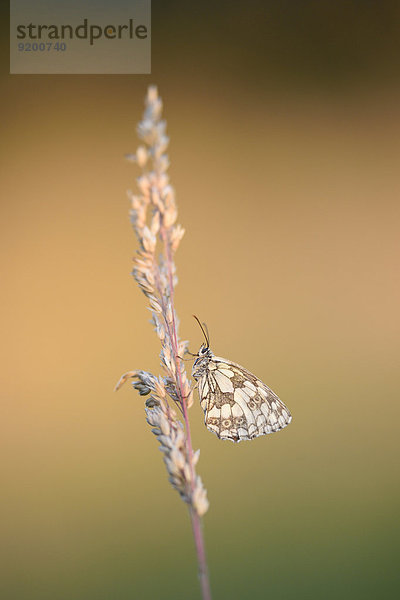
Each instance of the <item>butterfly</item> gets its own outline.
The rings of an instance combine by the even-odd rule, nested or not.
[[[197,382],[201,406],[204,412],[206,427],[220,439],[238,442],[274,432],[284,428],[291,422],[292,417],[287,407],[272,390],[254,375],[241,366],[228,360],[214,355],[209,346],[209,339],[207,327],[204,329],[198,318],[194,315],[203,332],[206,342],[201,345],[193,364],[192,371],[192,376]]]

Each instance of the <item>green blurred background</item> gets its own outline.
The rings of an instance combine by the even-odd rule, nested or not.
[[[128,386],[115,396],[111,390],[122,372],[136,367],[158,372],[158,342],[149,325],[145,301],[129,275],[136,244],[128,219],[127,187],[134,189],[137,170],[122,157],[136,148],[135,126],[140,117],[147,84],[156,83],[164,100],[170,141],[171,174],[186,234],[177,257],[180,282],[176,296],[182,336],[196,349],[203,337],[191,316],[194,312],[208,323],[214,351],[248,367],[270,385],[292,409],[293,423],[281,433],[238,445],[221,442],[205,430],[197,400],[191,412],[194,446],[202,448],[199,469],[212,503],[204,524],[214,599],[393,598],[398,594],[399,290],[398,264],[400,123],[400,11],[398,2],[250,1],[189,4],[182,1],[152,1],[152,76],[8,76],[7,14],[3,23],[1,98],[2,110],[1,207],[2,337],[1,364],[2,546],[0,596],[6,600],[98,600],[199,599],[194,552],[187,510],[168,483],[157,445],[143,419],[143,402]]]

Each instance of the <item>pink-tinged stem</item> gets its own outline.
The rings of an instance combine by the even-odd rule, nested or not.
[[[171,339],[176,376],[176,381],[182,408],[186,431],[186,443],[189,463],[191,474],[191,486],[193,494],[195,486],[195,472],[193,462],[193,452],[189,419],[188,414],[187,399],[184,394],[181,376],[180,364],[177,360],[178,352],[178,347],[174,305],[174,293],[172,269],[172,262],[171,249],[169,245],[165,228],[161,227],[161,236],[163,240],[167,260],[171,307],[172,311],[172,334]],[[204,539],[200,517],[194,508],[191,505],[189,510],[190,514],[198,564],[198,571],[203,600],[211,600],[211,591],[205,549]]]
[[[210,587],[208,571],[203,534],[201,525],[201,521],[199,516],[194,509],[190,508],[190,513],[194,538],[195,542],[198,561],[198,571],[203,600],[211,600],[211,589]]]

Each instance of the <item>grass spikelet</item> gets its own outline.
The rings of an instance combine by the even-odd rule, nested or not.
[[[179,339],[178,328],[179,321],[174,306],[174,291],[177,281],[174,257],[184,234],[184,229],[176,223],[178,215],[174,189],[170,184],[167,172],[169,161],[167,153],[169,139],[166,133],[166,121],[162,119],[162,101],[155,86],[150,86],[147,93],[143,117],[136,129],[141,142],[134,155],[127,156],[128,160],[137,164],[142,172],[137,178],[138,193],[128,192],[131,203],[130,218],[139,246],[134,262],[133,276],[148,301],[152,316],[152,323],[161,344],[160,361],[164,374],[160,377],[141,370],[130,371],[122,376],[117,384],[117,390],[129,379],[133,379],[133,386],[141,396],[148,396],[145,402],[146,419],[159,444],[167,471],[169,481],[189,508],[198,561],[199,575],[203,600],[210,600],[211,596],[201,522],[201,518],[207,511],[209,506],[206,490],[195,468],[199,459],[199,451],[193,452],[188,414],[193,401],[191,386],[181,357],[187,349],[187,342]]]

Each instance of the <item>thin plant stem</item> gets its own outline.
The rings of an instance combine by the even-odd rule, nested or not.
[[[188,413],[187,400],[184,396],[182,385],[180,370],[180,365],[177,361],[178,352],[177,343],[177,336],[174,305],[174,291],[171,260],[171,254],[165,230],[161,226],[161,237],[163,239],[167,264],[170,299],[172,310],[172,337],[174,357],[176,367],[177,379],[177,383],[186,431],[186,443],[192,478],[191,476],[192,492],[194,488],[195,477],[193,461],[193,450],[191,438],[190,422]],[[200,517],[190,506],[189,510],[197,557],[198,567],[198,572],[203,600],[211,600],[211,593],[203,532]]]
[[[201,520],[197,513],[190,507],[190,513],[194,538],[195,542],[198,562],[198,572],[202,595],[203,600],[212,600],[209,578],[208,569],[205,551],[205,547],[202,529]]]
[[[166,150],[169,140],[165,133],[166,123],[162,118],[162,102],[155,87],[151,86],[148,90],[143,118],[138,127],[138,134],[143,143],[129,159],[142,168],[142,174],[137,180],[140,195],[131,194],[131,221],[140,245],[134,263],[133,276],[149,301],[153,324],[161,343],[161,364],[165,373],[162,378],[141,370],[130,371],[121,377],[116,390],[129,378],[135,379],[133,386],[141,396],[148,396],[145,402],[146,419],[159,442],[170,482],[189,508],[198,566],[198,572],[203,600],[211,600],[211,594],[201,518],[207,512],[209,505],[207,494],[200,477],[195,471],[199,456],[199,450],[193,451],[188,411],[193,401],[193,391],[181,358],[187,348],[187,342],[180,340],[178,334],[178,320],[174,305],[174,287],[176,283],[174,256],[185,231],[177,222],[177,209],[174,192],[167,173],[169,162]],[[177,418],[174,405],[183,416],[184,425]],[[158,255],[158,246],[163,247],[163,255]]]

